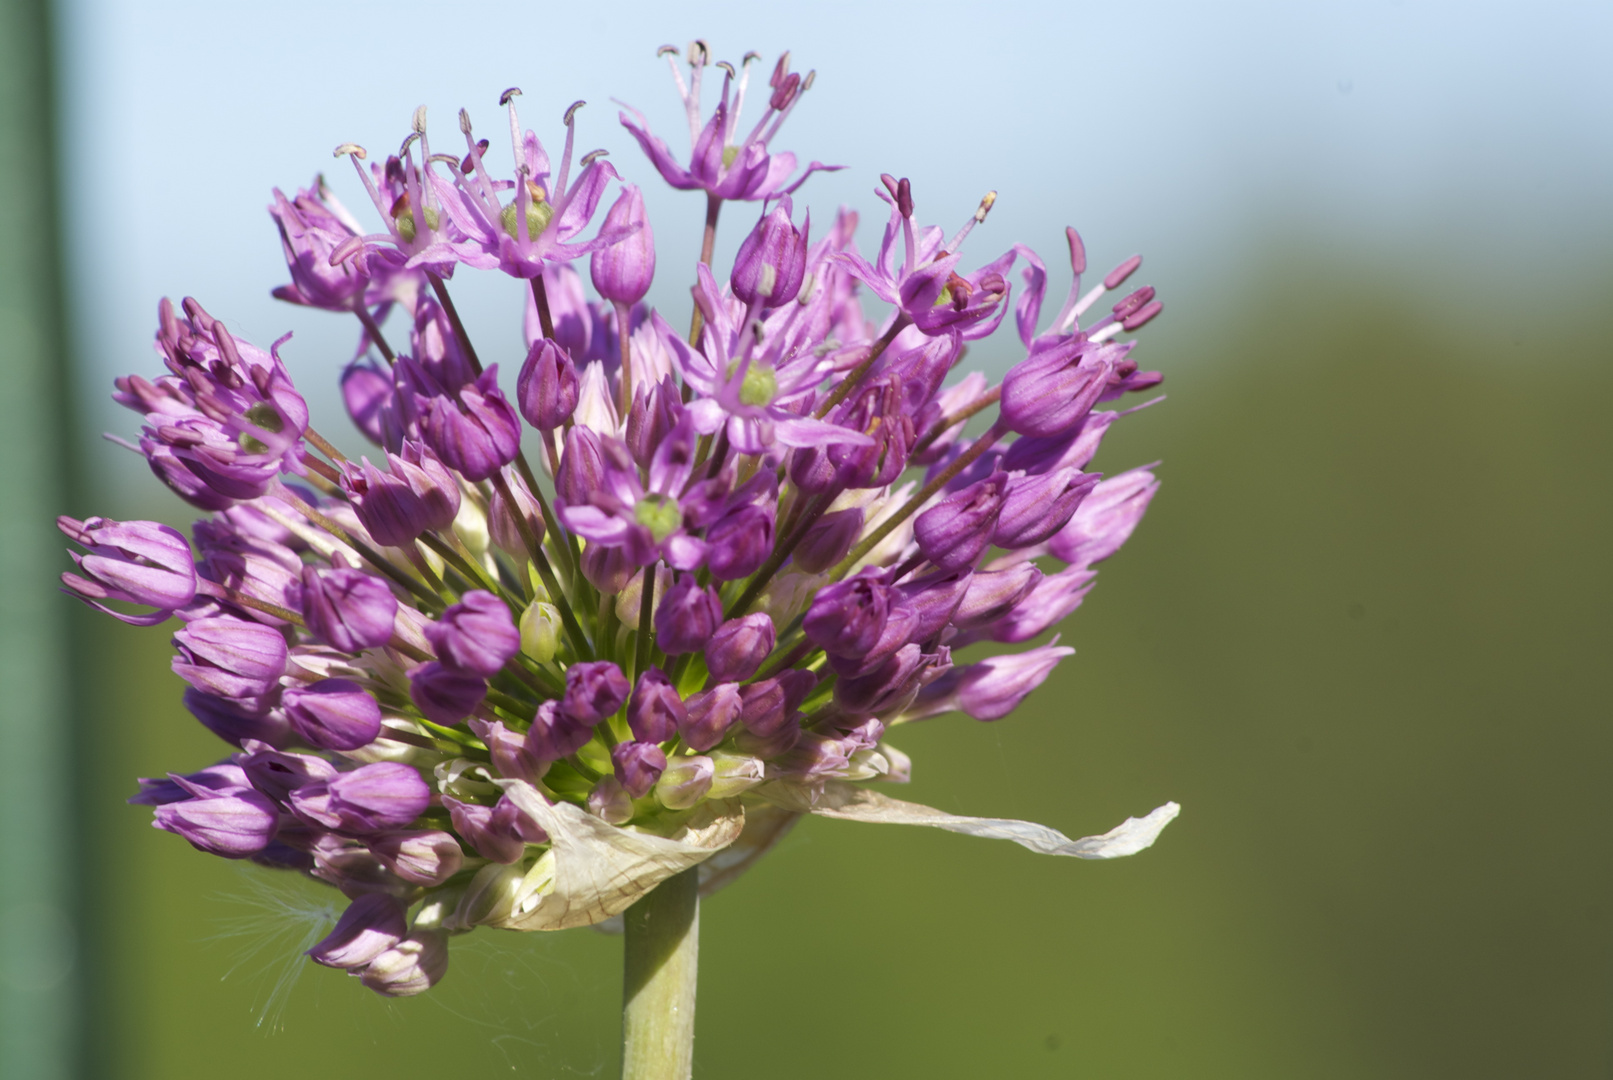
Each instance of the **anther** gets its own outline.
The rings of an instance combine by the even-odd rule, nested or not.
[[[474,166],[476,155],[485,155],[490,144],[488,139],[480,139],[476,144],[476,154],[467,154],[460,163],[459,171],[463,174],[469,174]]]
[[[423,135],[426,131],[426,118],[427,112],[426,107],[423,103],[415,111],[412,118],[412,128],[415,133]]]
[[[472,131],[472,124],[468,112],[465,108],[461,108],[458,115],[459,125],[462,134],[470,135]]]
[[[789,51],[785,51],[777,60],[773,74],[770,79],[770,85],[776,88],[787,77],[790,55]]]
[[[893,198],[897,197],[898,185],[896,178],[890,174],[884,173],[879,177],[882,183]]]
[[[761,345],[764,339],[765,330],[762,321],[758,319],[753,319],[749,327],[757,345]]]
[[[720,61],[714,65],[725,72],[729,78],[733,78],[737,75],[732,64],[726,61]]]
[[[679,52],[678,48],[672,45],[668,44],[659,47],[656,53],[657,58],[663,57],[669,55],[677,56]]]
[[[898,210],[902,217],[909,218],[913,215],[914,205],[911,193],[911,185],[909,179],[904,177],[898,183],[898,188],[896,193],[897,205]]]
[[[349,142],[341,144],[333,150],[333,157],[340,157],[350,155],[362,160],[367,159],[367,151],[358,144]]]
[[[1070,259],[1073,273],[1078,276],[1085,272],[1086,266],[1086,255],[1083,242],[1077,230],[1072,227],[1066,227],[1066,234],[1070,252]]]
[[[815,80],[815,69],[811,69],[806,75],[800,87],[799,93],[804,93],[811,88]]]
[[[743,55],[741,65],[746,66],[755,61],[762,59],[762,55],[758,52],[754,51],[748,51]]]
[[[575,113],[587,103],[583,100],[577,100],[568,107],[563,116],[563,123],[568,126],[572,125]]]
[[[499,103],[500,107],[507,106],[512,98],[523,95],[520,88],[512,86],[503,91],[499,97]]]
[[[974,216],[975,223],[982,223],[990,211],[996,200],[998,194],[994,191],[988,191],[982,199]]]
[[[705,67],[709,62],[710,51],[709,46],[703,39],[694,39],[689,46],[689,63],[691,67]]]
[[[405,138],[397,153],[397,157],[401,159],[406,156],[409,149],[415,141],[421,137],[418,132],[413,132]]]
[[[601,148],[589,152],[580,159],[579,168],[586,168],[599,159],[608,156],[608,150]]]

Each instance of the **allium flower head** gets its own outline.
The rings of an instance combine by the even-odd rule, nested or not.
[[[186,535],[158,522],[59,519],[78,551],[65,590],[128,623],[176,621],[172,668],[188,685],[181,704],[227,746],[217,764],[139,782],[157,826],[210,853],[306,874],[353,899],[311,958],[389,996],[422,993],[446,974],[452,938],[481,926],[548,931],[605,922],[675,874],[699,865],[710,889],[732,880],[804,814],[923,825],[1013,841],[1038,852],[1105,859],[1145,848],[1177,811],[1173,802],[1104,835],[1077,840],[1030,823],[949,815],[886,796],[915,766],[888,738],[903,724],[954,711],[992,722],[1010,715],[1074,650],[1037,640],[1080,605],[1103,562],[1132,534],[1159,485],[1151,466],[1107,477],[1092,467],[1105,433],[1127,413],[1098,407],[1160,381],[1133,361],[1134,337],[1161,309],[1151,287],[1128,292],[1085,327],[1080,319],[1138,268],[1131,258],[1084,293],[1085,247],[1068,231],[1073,286],[1051,324],[1039,325],[1047,267],[1022,243],[980,266],[960,251],[993,203],[989,195],[953,237],[916,225],[910,181],[880,178],[891,215],[872,260],[859,253],[850,210],[817,238],[790,196],[811,171],[769,145],[812,81],[776,64],[755,127],[740,127],[754,53],[725,73],[718,109],[702,121],[699,94],[711,53],[696,42],[683,93],[694,151],[684,165],[641,123],[623,119],[667,182],[709,194],[706,261],[684,268],[698,314],[688,335],[641,302],[660,263],[640,189],[626,184],[596,230],[591,222],[617,172],[596,153],[573,159],[576,106],[568,110],[558,167],[505,94],[513,167],[459,115],[466,153],[435,153],[420,109],[395,154],[376,164],[346,143],[381,224],[368,232],[320,183],[272,206],[292,280],[277,296],[357,320],[360,356],[330,359],[350,416],[377,449],[351,455],[320,434],[278,354],[240,340],[193,300],[159,305],[156,343],[167,373],[117,379],[115,398],[142,417],[137,447],[163,482],[207,515]],[[523,348],[512,400],[481,356],[447,286],[461,266],[523,278]],[[977,373],[953,377],[965,343],[994,334],[1012,309],[1021,355],[997,387]],[[721,201],[763,202],[732,268],[708,265]],[[864,289],[891,306],[882,317],[863,312]],[[981,641],[1015,647],[992,655],[964,652]],[[596,300],[572,264],[586,255]]]

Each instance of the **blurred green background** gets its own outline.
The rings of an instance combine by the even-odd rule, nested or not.
[[[1240,329],[1161,323],[1147,353],[1168,370],[1169,401],[1118,424],[1098,464],[1113,470],[1160,456],[1164,486],[1142,527],[1064,630],[1077,651],[1015,717],[993,724],[943,717],[892,736],[916,761],[911,797],[955,811],[1032,818],[1080,835],[1175,797],[1185,812],[1143,856],[1107,864],[1040,858],[1015,847],[919,829],[808,820],[747,878],[703,907],[699,1076],[1605,1077],[1613,1040],[1613,843],[1604,802],[1613,749],[1607,706],[1612,466],[1609,275],[1579,283],[1575,314],[1545,327],[1431,319],[1410,309],[1389,282],[1291,250],[1273,254],[1252,286],[1273,314]],[[219,924],[258,914],[260,873],[199,856],[114,799],[135,775],[210,762],[219,748],[179,710],[164,634],[101,626],[86,674],[99,694],[92,864],[108,938],[99,978],[118,1077],[199,1076],[224,1061],[235,1078],[281,1076],[317,1062],[316,1075],[608,1075],[614,1064],[620,940],[585,931],[529,940],[481,933],[461,944],[440,991],[413,1001],[383,1003],[335,973],[306,967],[289,993],[270,1001],[282,955]]]
[[[1608,661],[1613,495],[1613,220],[1608,85],[1593,61],[1612,39],[1605,7],[1441,4],[1163,6],[1150,21],[1116,5],[1025,5],[984,18],[965,4],[874,11],[843,2],[781,16],[718,1],[671,14],[640,4],[633,24],[550,11],[531,36],[449,29],[429,4],[218,8],[165,0],[156,15],[123,0],[4,0],[0,202],[18,209],[2,240],[6,564],[0,734],[11,753],[0,900],[0,1076],[32,1079],[330,1076],[612,1076],[617,1054],[621,940],[591,932],[458,939],[449,978],[427,997],[392,1003],[296,958],[331,900],[297,879],[202,857],[123,803],[135,777],[203,766],[222,750],[179,706],[167,634],[91,618],[43,589],[66,562],[44,524],[58,511],[188,519],[93,431],[130,425],[101,404],[110,373],[155,367],[146,351],[155,297],[194,291],[257,341],[296,328],[293,371],[309,386],[327,382],[352,335],[265,299],[283,272],[261,204],[269,185],[299,183],[339,139],[392,131],[415,103],[489,99],[515,66],[549,112],[619,75],[665,129],[671,98],[648,48],[710,27],[729,46],[792,46],[825,74],[788,134],[801,153],[855,166],[813,181],[814,208],[860,200],[880,167],[925,177],[926,206],[970,208],[985,186],[1003,187],[988,242],[1022,237],[1054,257],[1058,226],[1074,220],[1106,264],[1141,246],[1168,306],[1138,355],[1166,372],[1168,400],[1117,425],[1096,465],[1108,473],[1162,458],[1160,497],[1062,633],[1077,652],[1010,720],[936,719],[892,736],[916,763],[910,798],[961,813],[1029,818],[1083,836],[1175,798],[1185,810],[1150,852],[1111,864],[1062,860],[932,830],[807,820],[742,882],[704,905],[698,1077],[1606,1077],[1613,1068],[1613,832],[1602,799],[1613,758]],[[78,429],[63,431],[49,227],[59,202]],[[663,192],[649,198],[669,268],[691,248],[698,210]],[[681,313],[681,281],[664,272],[651,299]],[[56,633],[70,634],[70,678],[49,675]],[[492,293],[466,292],[470,319],[497,317]],[[623,172],[644,183],[649,170],[613,141]],[[36,32],[47,9],[60,19],[55,52]],[[42,916],[70,915],[74,938]]]

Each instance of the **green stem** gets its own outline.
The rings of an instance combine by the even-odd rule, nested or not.
[[[697,976],[699,923],[698,867],[693,867],[665,880],[626,911],[625,921],[623,1033],[623,1080],[690,1080],[692,1069]]]

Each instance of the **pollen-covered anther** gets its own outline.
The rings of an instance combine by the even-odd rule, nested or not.
[[[563,115],[563,124],[569,126],[573,123],[576,112],[581,108],[586,105],[586,101],[579,99],[571,104],[565,111]]]
[[[333,157],[352,156],[360,160],[364,160],[368,157],[365,148],[355,143],[348,142],[338,145],[333,152]]]
[[[521,88],[512,86],[503,91],[500,95],[498,103],[502,107],[508,105],[513,98],[518,96],[522,96]]]
[[[426,133],[426,127],[427,107],[423,104],[416,108],[413,114],[411,124],[412,129],[416,134],[423,135]]]

